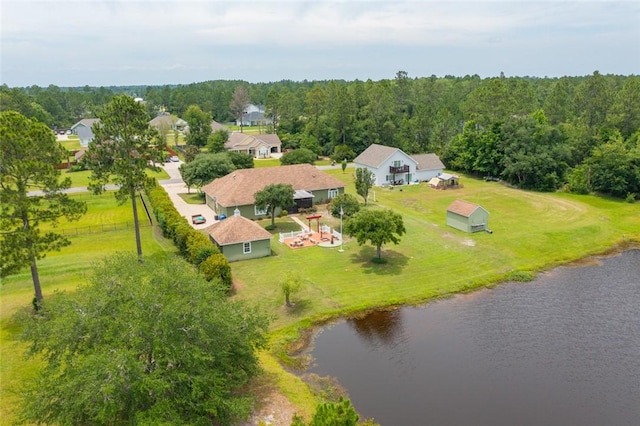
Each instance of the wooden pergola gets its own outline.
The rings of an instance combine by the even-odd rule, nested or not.
[[[314,215],[312,216],[307,216],[306,218],[308,221],[309,225],[308,225],[310,230],[311,228],[311,221],[315,219],[317,222],[317,232],[319,233],[321,232],[320,227],[320,221],[319,221],[322,216],[323,215]]]

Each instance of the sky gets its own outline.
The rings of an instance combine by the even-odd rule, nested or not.
[[[0,83],[10,87],[41,86],[86,86],[186,84],[210,80],[242,80],[254,83],[287,80],[376,80],[393,78],[398,71],[406,71],[409,77],[478,75],[484,78],[498,75],[551,77],[591,75],[596,70],[603,74],[640,75],[640,1],[479,1],[391,1],[377,0],[307,1],[123,0],[0,0]]]

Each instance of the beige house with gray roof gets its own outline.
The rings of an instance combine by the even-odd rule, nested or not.
[[[216,223],[207,229],[211,239],[216,245],[229,262],[269,256],[271,253],[270,243],[272,235],[258,224],[251,220],[240,216],[239,213]]]
[[[238,152],[250,155],[255,158],[269,158],[272,154],[281,152],[281,146],[282,144],[277,134],[268,134],[252,135],[236,132],[232,132],[224,145],[225,149],[229,151]]]
[[[286,166],[245,169],[239,169],[213,181],[202,188],[205,195],[207,205],[219,216],[231,217],[237,209],[243,217],[253,219],[270,217],[265,210],[260,210],[255,207],[255,193],[263,189],[270,184],[290,184],[294,190],[294,205],[290,206],[287,211],[293,213],[303,208],[308,208],[314,205],[325,203],[344,192],[344,183],[338,179],[309,164],[299,164]],[[276,210],[276,215],[280,214],[280,210]]]
[[[149,125],[159,130],[169,130],[184,129],[187,125],[186,121],[168,113],[163,113],[158,115],[149,121]]]
[[[437,155],[432,153],[426,154],[408,155],[398,148],[376,144],[372,144],[364,151],[353,160],[355,166],[359,168],[365,168],[371,171],[374,175],[374,185],[378,186],[395,185],[403,185],[413,182],[428,181],[432,178],[438,176],[443,173],[445,167]]]

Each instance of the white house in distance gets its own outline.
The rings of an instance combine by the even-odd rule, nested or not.
[[[236,125],[249,126],[263,126],[267,125],[272,124],[272,120],[264,115],[265,111],[265,107],[263,105],[259,105],[249,104],[246,109],[243,115],[242,120],[236,120]]]
[[[101,120],[97,118],[89,118],[87,119],[83,119],[78,122],[71,127],[72,132],[78,136],[80,140],[80,145],[84,147],[88,146],[89,142],[93,141],[94,135],[92,128],[93,125]]]
[[[168,113],[164,112],[158,115],[149,121],[149,125],[159,130],[165,129],[168,130],[179,130],[184,129],[187,125],[186,121]]]
[[[355,158],[353,162],[357,168],[365,168],[371,171],[374,175],[374,185],[378,186],[393,185],[402,185],[417,181],[429,181],[431,178],[436,177],[443,173],[444,165],[436,154],[419,154],[410,156],[398,148],[390,147],[377,144],[371,144],[368,148]]]

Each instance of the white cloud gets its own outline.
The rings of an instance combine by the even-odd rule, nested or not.
[[[640,3],[631,1],[459,1],[447,2],[425,1],[313,1],[161,1],[149,0],[127,1],[37,1],[2,0],[1,80],[10,85],[28,85],[24,78],[37,79],[36,84],[61,81],[62,76],[83,85],[90,75],[101,79],[111,71],[122,79],[129,70],[139,78],[157,79],[183,75],[187,78],[208,73],[209,78],[242,78],[256,81],[269,69],[275,75],[279,70],[283,78],[306,79],[310,70],[324,78],[347,78],[343,75],[358,68],[361,78],[374,78],[383,68],[383,61],[395,61],[394,68],[404,70],[403,64],[419,64],[420,59],[411,55],[424,55],[424,68],[448,68],[447,74],[482,73],[482,69],[511,66],[521,55],[523,63],[535,63],[549,75],[574,74],[578,63],[593,64],[602,61],[601,72],[639,73]],[[455,55],[464,51],[470,64],[463,69]],[[584,55],[567,62],[567,52]],[[495,64],[484,63],[490,56]]]

